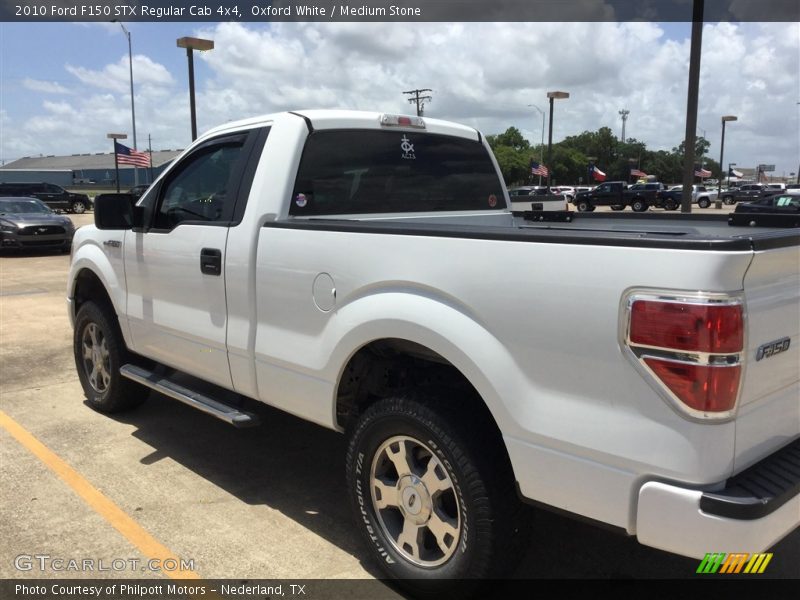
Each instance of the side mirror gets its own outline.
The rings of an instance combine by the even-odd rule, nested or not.
[[[132,228],[133,224],[133,212],[130,194],[120,194],[110,193],[97,195],[94,200],[94,215],[96,227],[101,230],[127,230]]]

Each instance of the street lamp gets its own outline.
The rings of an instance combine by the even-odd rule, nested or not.
[[[731,115],[721,116],[722,129],[721,136],[720,159],[720,168],[722,168],[723,162],[724,151],[725,133],[726,123],[730,121],[737,121],[739,117]],[[720,197],[721,193],[721,176],[718,182],[718,198]]]
[[[119,175],[118,159],[116,147],[116,140],[121,139],[127,139],[127,134],[119,133],[108,133],[107,138],[113,140],[114,146],[115,172],[116,190],[118,194],[120,192]]]
[[[536,105],[534,104],[527,105],[534,108],[540,112],[542,116],[542,131],[541,135],[540,156],[540,165],[544,162],[543,158],[544,148],[544,140],[545,118],[545,112]],[[539,186],[541,186],[542,182],[541,174],[539,177]]]
[[[187,53],[189,77],[190,105],[190,111],[192,138],[193,142],[197,137],[196,113],[195,104],[194,74],[193,55],[194,50],[206,51],[214,48],[214,44],[213,40],[190,37],[182,37],[177,40],[177,47],[185,48]]]
[[[115,20],[111,20],[119,24],[127,38],[129,49],[129,62],[130,84],[131,107],[132,119],[133,147],[138,150],[137,141],[135,119],[134,94],[134,89],[132,63],[132,54],[131,33],[127,30],[122,22]],[[135,185],[138,185],[138,168],[134,165],[134,181]]]
[[[547,159],[548,165],[548,186],[549,188],[552,172],[552,143],[553,121],[554,99],[566,99],[570,96],[568,92],[558,91],[549,91],[546,95],[549,100],[550,109],[549,124],[548,151]]]

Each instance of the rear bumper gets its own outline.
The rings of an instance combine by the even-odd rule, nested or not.
[[[640,543],[678,554],[702,559],[706,553],[724,551],[760,552],[769,548],[800,525],[800,438],[725,483],[724,488],[711,493],[658,482],[649,482],[640,487],[636,531]]]

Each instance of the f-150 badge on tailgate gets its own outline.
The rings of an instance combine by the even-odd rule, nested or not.
[[[758,348],[756,356],[756,361],[760,361],[762,359],[768,358],[785,351],[790,347],[790,338],[787,337],[782,339],[764,344]]]

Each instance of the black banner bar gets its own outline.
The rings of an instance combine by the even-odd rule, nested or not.
[[[216,0],[0,0],[0,22],[74,21],[83,22],[117,19],[129,22],[218,22],[222,21],[263,22],[506,22],[690,22],[692,18],[692,0],[352,0]],[[797,22],[800,18],[800,3],[796,0],[705,0],[705,22]]]

